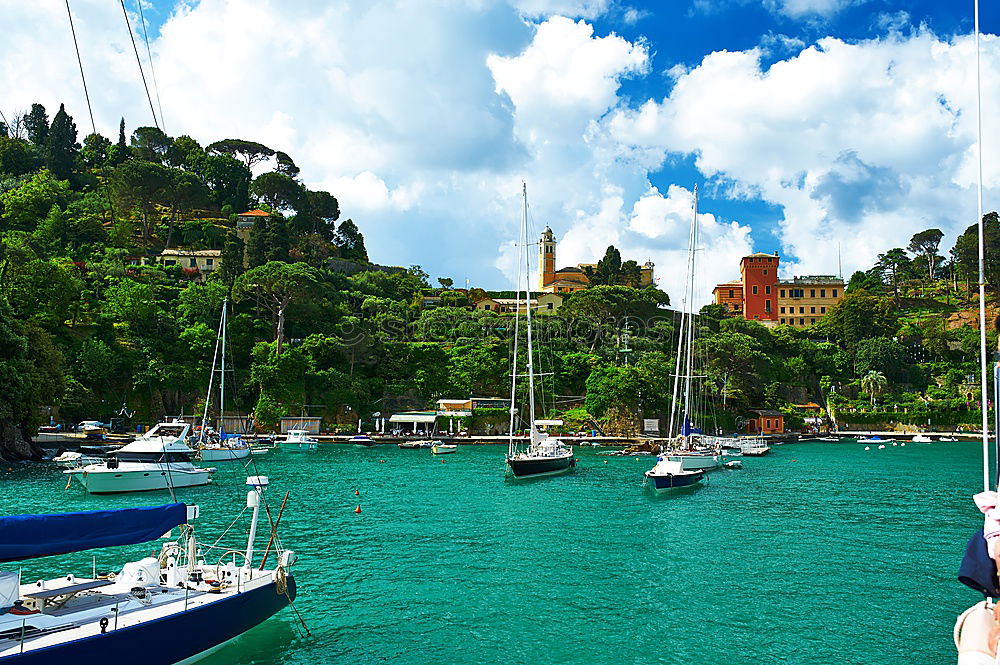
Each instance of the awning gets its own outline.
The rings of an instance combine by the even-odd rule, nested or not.
[[[174,527],[187,522],[187,508],[182,502],[169,505],[112,510],[34,515],[29,514],[0,517],[0,563],[81,551],[94,548],[127,545],[148,542],[160,538]]]
[[[391,423],[434,423],[437,417],[437,414],[414,413],[401,413],[397,414],[393,414],[388,421]]]

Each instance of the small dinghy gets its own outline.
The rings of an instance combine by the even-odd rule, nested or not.
[[[740,460],[731,460],[724,463],[724,467],[728,469],[743,469],[743,462]]]
[[[454,444],[446,444],[439,442],[435,442],[431,447],[432,454],[437,455],[448,454],[456,452],[458,447]]]

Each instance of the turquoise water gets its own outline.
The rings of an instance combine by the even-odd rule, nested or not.
[[[954,579],[966,539],[982,523],[970,497],[981,482],[980,447],[970,443],[936,443],[866,451],[857,443],[806,443],[776,447],[770,457],[744,460],[745,468],[711,473],[707,486],[680,495],[656,496],[642,487],[641,473],[652,465],[651,458],[601,458],[593,448],[578,448],[580,464],[572,475],[514,483],[503,480],[503,447],[465,446],[443,459],[423,450],[329,446],[308,454],[274,451],[258,460],[260,472],[271,477],[270,501],[276,509],[286,488],[292,492],[280,530],[286,545],[299,552],[297,605],[313,635],[306,638],[288,609],[205,661],[219,665],[289,663],[686,663],[952,663],[951,630],[955,615],[978,598]],[[155,504],[154,495],[88,497],[47,464],[23,464],[0,474],[0,510],[7,514]],[[239,466],[222,466],[215,486],[183,490],[179,499],[202,506],[201,538],[217,536],[242,507],[246,494]],[[32,561],[24,570],[27,579],[72,571],[90,574],[90,554]],[[98,553],[98,568],[115,568],[152,548],[148,545]]]

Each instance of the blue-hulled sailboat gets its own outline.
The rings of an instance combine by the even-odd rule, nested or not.
[[[123,564],[119,573],[80,578],[71,573],[26,584],[16,572],[0,572],[0,662],[4,665],[48,665],[56,662],[77,665],[104,665],[117,657],[150,665],[169,665],[192,661],[217,649],[278,612],[295,599],[295,583],[290,571],[295,553],[268,544],[258,565],[254,564],[256,531],[267,477],[249,477],[247,507],[253,511],[246,549],[229,549],[198,545],[191,522],[198,516],[198,507],[178,503],[149,507],[43,515],[17,515],[0,517],[0,564],[103,547],[130,545],[154,541],[180,526],[180,538],[162,545],[159,554]],[[264,568],[271,553],[276,563],[271,569]]]

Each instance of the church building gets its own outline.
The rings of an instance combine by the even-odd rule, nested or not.
[[[597,268],[597,263],[581,264],[556,270],[556,249],[557,241],[551,229],[547,226],[541,234],[539,245],[539,291],[566,294],[585,289],[589,286],[589,279],[586,273],[587,268],[593,269]],[[641,277],[637,289],[654,284],[653,263],[648,261],[640,267]]]

